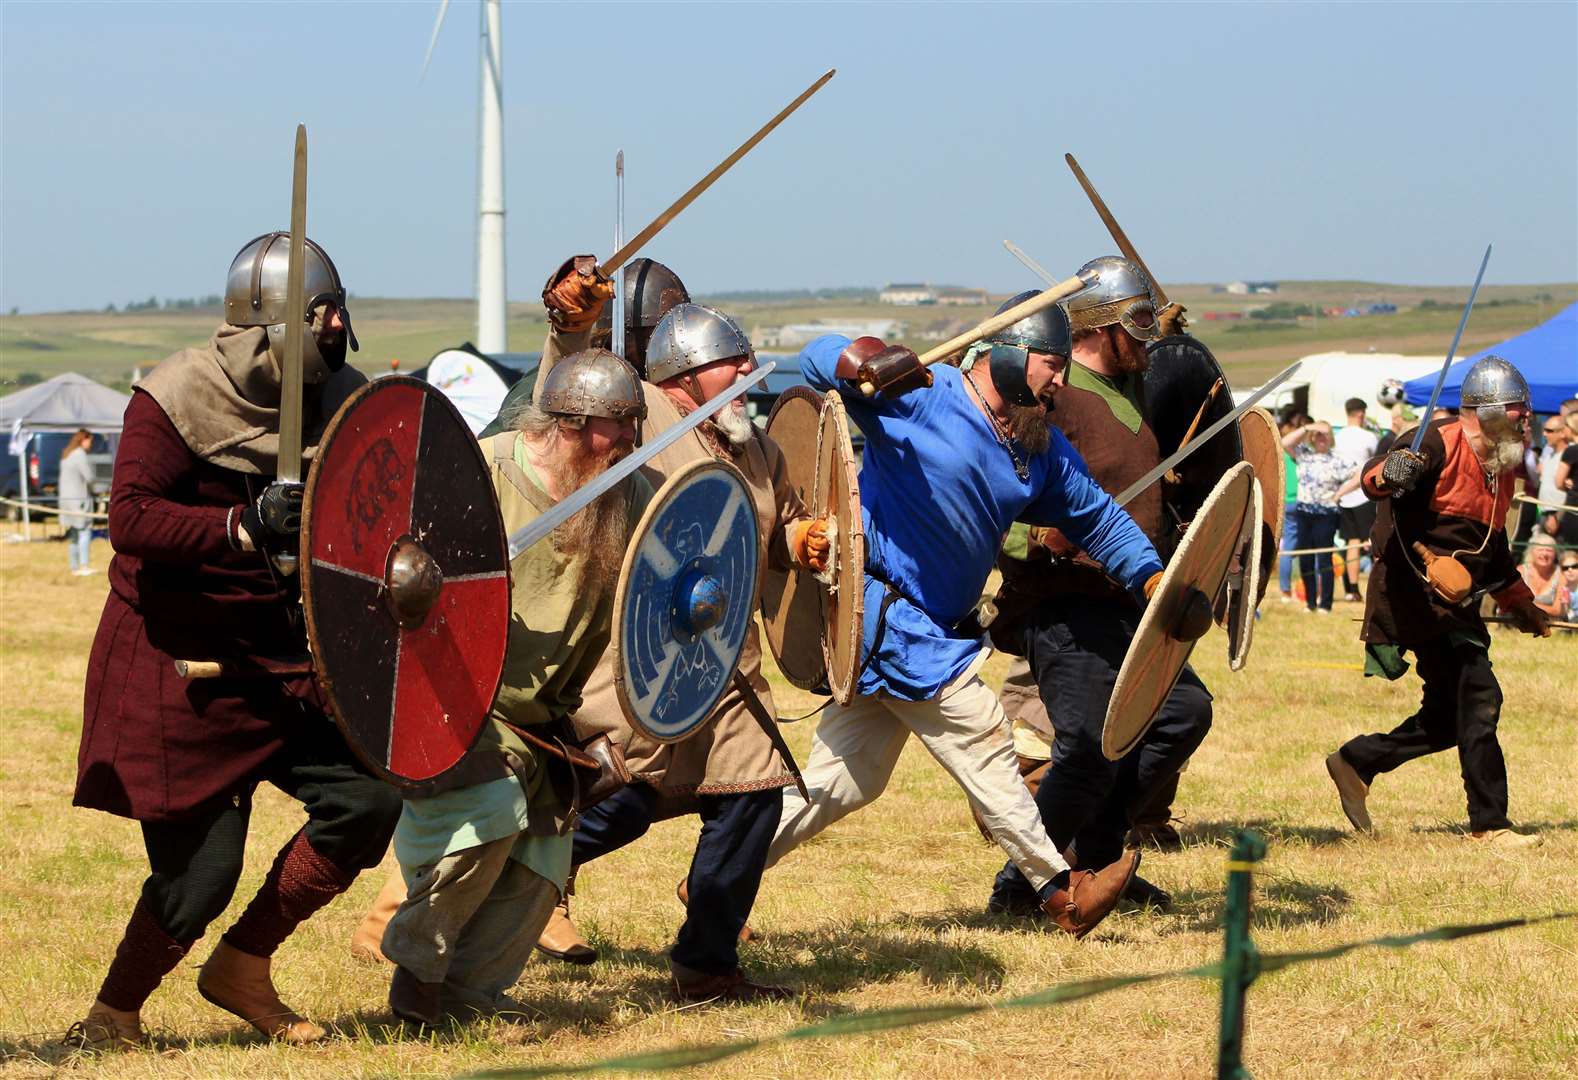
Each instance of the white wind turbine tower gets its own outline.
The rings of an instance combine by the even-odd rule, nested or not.
[[[500,0],[482,0],[481,10],[478,142],[477,311],[476,347],[486,354],[507,352],[504,177],[502,107],[502,52]],[[422,71],[424,79],[450,0],[442,0]]]

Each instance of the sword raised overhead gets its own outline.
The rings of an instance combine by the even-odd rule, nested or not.
[[[1072,154],[1067,152],[1064,158],[1125,258],[1139,267],[1150,281],[1157,309],[1167,308],[1169,302],[1161,285],[1148,268]]]
[[[1006,250],[1019,262],[1049,285],[1057,283],[1055,277],[1038,262],[1011,241],[1005,239],[1003,243]]]
[[[1491,245],[1488,244],[1469,297],[1462,313],[1459,324],[1433,389],[1426,409],[1415,433],[1411,449],[1417,455],[1431,417],[1438,402],[1448,370],[1452,364],[1481,283],[1491,252]]]
[[[589,505],[656,455],[766,378],[776,367],[776,362],[768,362],[739,379],[674,425],[568,496],[549,510],[509,536],[508,553],[511,560],[523,551],[550,534],[560,524]]]
[[[285,317],[286,334],[281,381],[280,415],[276,475],[278,481],[295,483],[301,480],[302,405],[304,373],[305,294],[304,289],[306,221],[307,139],[304,124],[298,124],[295,138]]]
[[[619,274],[613,279],[614,291],[611,322],[612,340],[612,351],[621,358],[626,358],[626,305],[628,301],[625,288],[625,275]],[[616,201],[614,242],[616,249],[624,245],[624,212],[625,208],[624,155],[621,148],[616,155],[615,169],[616,175]]]
[[[830,69],[681,196],[640,232],[623,245],[597,268],[604,277],[610,276],[688,206],[835,75],[837,69]]]

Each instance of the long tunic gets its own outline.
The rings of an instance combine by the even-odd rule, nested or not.
[[[633,776],[657,788],[666,798],[683,799],[693,795],[730,794],[785,786],[794,781],[777,750],[749,711],[739,690],[731,685],[712,716],[695,735],[677,744],[660,744],[635,732],[624,718],[614,686],[612,652],[587,684],[585,704],[574,720],[582,735],[605,733],[622,747]],[[766,562],[785,570],[790,562],[785,535],[788,525],[808,516],[789,480],[782,452],[773,441],[759,431],[740,453],[718,452],[698,427],[653,459],[645,470],[655,488],[679,468],[692,462],[721,457],[738,467],[745,476],[755,509]],[[769,715],[777,716],[771,690],[761,670],[762,655],[757,623],[752,619],[738,669],[758,695]],[[661,389],[643,383],[648,416],[644,426],[650,438],[681,421],[683,412]]]
[[[455,852],[518,834],[511,856],[562,888],[570,870],[571,836],[557,834],[560,801],[549,781],[543,753],[505,726],[534,727],[564,719],[582,706],[584,688],[608,646],[615,582],[583,588],[581,580],[586,554],[560,552],[548,538],[517,554],[510,566],[512,611],[502,682],[487,724],[457,775],[475,775],[483,759],[508,758],[514,774],[407,799],[394,839],[396,854],[406,875]],[[507,534],[515,532],[552,507],[552,501],[526,455],[520,434],[510,430],[483,441]],[[652,493],[648,482],[639,474],[631,478],[629,528],[633,528]]]
[[[173,820],[240,790],[254,772],[303,726],[328,723],[309,665],[296,578],[278,576],[261,553],[241,551],[236,530],[242,511],[273,478],[224,468],[194,454],[156,400],[136,389],[127,408],[113,479],[108,522],[114,554],[108,572],[110,590],[89,657],[75,804],[145,821]],[[184,681],[174,672],[174,659],[220,660],[277,674]]]
[[[799,357],[804,377],[818,390],[837,389],[866,440],[860,479],[863,523],[867,542],[864,649],[870,660],[857,683],[860,694],[886,693],[904,700],[930,700],[969,666],[981,649],[978,640],[953,629],[979,600],[1002,539],[1014,521],[1054,526],[1100,561],[1124,587],[1137,591],[1163,564],[1141,530],[1089,476],[1077,452],[1060,432],[1053,431],[1048,450],[1033,455],[1016,450],[1028,464],[1028,477],[1022,480],[984,412],[977,406],[958,369],[933,366],[934,386],[892,398],[868,398],[836,376],[836,361],[850,339],[826,334],[807,345]],[[900,594],[883,613],[888,583]],[[873,648],[880,618],[885,622],[879,648]]]
[[[1505,532],[1505,522],[1518,477],[1517,468],[1490,477],[1474,452],[1458,418],[1432,421],[1418,450],[1426,461],[1424,474],[1412,492],[1388,495],[1376,485],[1386,455],[1380,453],[1364,466],[1363,488],[1378,504],[1377,520],[1371,535],[1373,561],[1361,638],[1369,644],[1409,645],[1455,632],[1489,640],[1475,601],[1453,608],[1443,602],[1420,577],[1424,565],[1411,546],[1418,541],[1438,555],[1455,554],[1479,589],[1494,592],[1522,582]],[[1413,429],[1398,435],[1396,445],[1410,445]]]

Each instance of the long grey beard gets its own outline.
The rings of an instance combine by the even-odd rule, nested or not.
[[[1487,468],[1497,474],[1522,467],[1524,456],[1524,444],[1521,437],[1494,441],[1491,445],[1491,459],[1486,464]]]
[[[712,421],[733,449],[739,449],[748,444],[753,436],[754,426],[748,415],[742,410],[738,410],[731,404],[712,416]]]
[[[1007,426],[1011,436],[1029,453],[1033,455],[1045,452],[1050,444],[1051,423],[1047,411],[1040,406],[1010,406]]]

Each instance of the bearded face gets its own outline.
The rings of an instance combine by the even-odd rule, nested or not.
[[[715,426],[733,449],[738,450],[747,445],[753,436],[754,426],[747,413],[745,400],[738,399],[716,413],[712,419]]]
[[[583,557],[578,591],[599,590],[609,585],[616,579],[623,562],[629,527],[629,484],[621,483],[556,528],[553,534],[554,547],[560,552]],[[600,456],[587,449],[579,439],[562,438],[560,464],[555,470],[560,491],[569,492],[584,486],[628,454],[631,448],[621,443]]]
[[[1117,370],[1125,373],[1144,372],[1148,366],[1148,358],[1143,343],[1137,340],[1120,326],[1104,327],[1112,346],[1111,362]]]
[[[1050,446],[1051,423],[1047,409],[1040,406],[1009,406],[1007,427],[1012,438],[1029,453],[1033,455],[1045,452]]]

